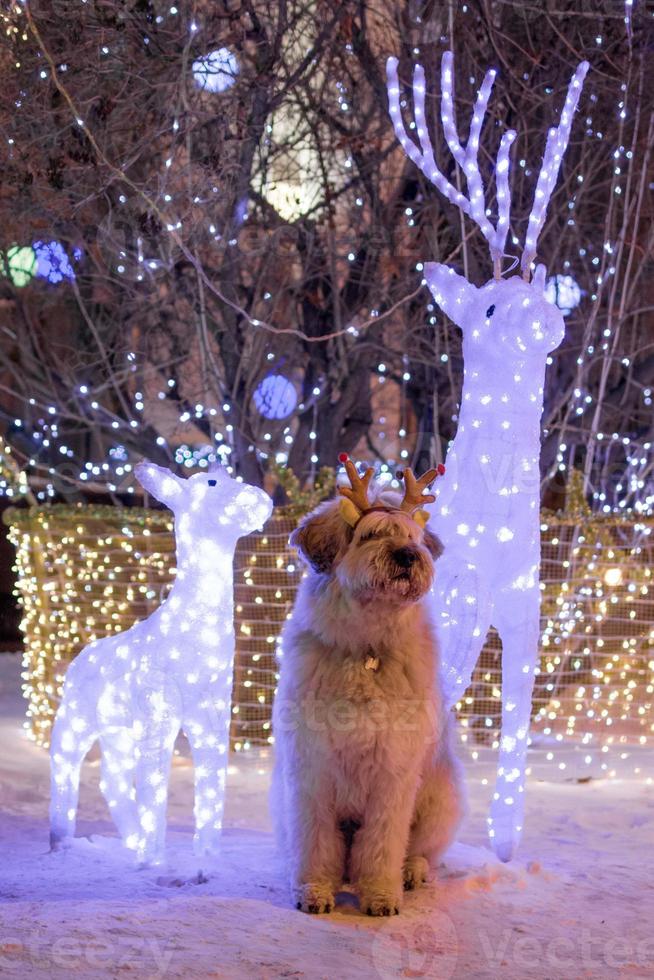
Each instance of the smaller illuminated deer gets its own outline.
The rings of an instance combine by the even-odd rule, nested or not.
[[[195,847],[198,854],[215,852],[222,822],[229,731],[234,650],[232,562],[238,538],[263,525],[272,512],[272,502],[264,491],[232,479],[222,467],[184,479],[163,468],[144,461],[134,471],[143,487],[173,511],[175,519],[177,574],[169,596],[150,616],[124,632],[91,643],[70,663],[51,738],[51,844],[54,850],[74,836],[81,762],[98,738],[102,754],[101,789],[125,844],[136,851],[141,862],[154,863],[163,858],[168,780],[175,739],[181,728],[190,742],[195,770]]]
[[[498,857],[509,861],[519,840],[524,816],[524,776],[533,684],[539,649],[540,485],[540,426],[547,355],[561,343],[564,333],[563,315],[544,298],[546,271],[540,264],[530,282],[530,274],[549,199],[556,182],[588,64],[580,63],[570,83],[559,126],[549,131],[522,254],[522,275],[501,279],[501,266],[510,220],[509,151],[516,134],[508,130],[501,138],[495,167],[497,220],[494,227],[489,218],[478,158],[481,129],[496,72],[488,71],[477,96],[466,147],[461,146],[454,117],[452,53],[443,54],[441,73],[441,118],[446,142],[468,185],[467,197],[446,179],[436,164],[425,118],[425,81],[422,66],[415,66],[413,88],[417,146],[405,131],[400,108],[396,58],[387,60],[390,115],[398,138],[407,155],[451,202],[476,223],[489,244],[495,278],[478,288],[450,268],[437,263],[425,264],[425,279],[441,310],[461,328],[463,336],[464,379],[457,434],[447,456],[447,472],[429,522],[446,547],[435,577],[442,628],[444,680],[448,704],[453,705],[467,688],[490,626],[496,626],[502,641],[502,727],[497,779],[489,820],[489,834]]]

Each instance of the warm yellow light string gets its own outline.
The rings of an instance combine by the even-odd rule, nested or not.
[[[534,702],[533,736],[551,741],[553,748],[546,753],[553,765],[565,768],[566,763],[557,759],[556,746],[572,743],[583,751],[583,764],[596,764],[607,776],[629,771],[639,774],[638,758],[631,749],[646,744],[654,731],[652,704],[654,697],[654,589],[652,585],[652,518],[590,515],[571,508],[565,515],[542,514],[543,561],[542,658]],[[75,507],[62,505],[30,510],[12,509],[5,513],[16,552],[17,592],[22,607],[25,648],[23,682],[28,703],[26,728],[39,744],[46,745],[66,665],[90,639],[122,630],[151,611],[166,594],[175,571],[170,515],[163,511],[108,507]],[[292,604],[301,571],[287,541],[298,514],[279,508],[265,532],[242,539],[235,561],[236,621],[237,647],[233,707],[232,747],[238,752],[271,745],[270,714],[276,684],[275,653],[279,633]],[[497,747],[501,686],[500,651],[496,638],[490,635],[470,687],[458,705],[463,741],[474,760],[483,746]]]

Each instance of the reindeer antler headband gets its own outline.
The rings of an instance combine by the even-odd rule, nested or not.
[[[398,473],[398,478],[404,480],[405,488],[404,496],[398,508],[382,504],[372,504],[368,498],[368,489],[374,473],[372,468],[367,468],[363,476],[360,476],[354,464],[344,452],[339,457],[339,461],[343,463],[351,486],[340,486],[337,491],[343,496],[340,508],[344,520],[354,528],[365,515],[375,511],[408,513],[422,528],[426,524],[429,514],[421,507],[427,503],[432,503],[437,499],[434,493],[423,493],[434,480],[445,472],[445,466],[441,464],[427,471],[417,479],[410,468]]]

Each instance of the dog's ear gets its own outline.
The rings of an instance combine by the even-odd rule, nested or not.
[[[303,558],[316,572],[325,573],[330,572],[339,554],[345,550],[352,536],[352,528],[344,521],[339,509],[339,500],[332,500],[322,504],[304,518],[290,536],[290,544],[298,550]]]
[[[423,543],[432,556],[434,560],[438,559],[443,552],[444,547],[439,537],[431,531],[429,527],[425,527],[423,534]]]

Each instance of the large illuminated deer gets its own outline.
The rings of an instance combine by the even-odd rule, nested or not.
[[[581,63],[572,77],[558,127],[549,131],[522,254],[521,275],[501,279],[501,266],[510,220],[509,151],[516,134],[508,130],[501,138],[495,167],[497,222],[490,223],[478,159],[480,133],[496,72],[488,70],[476,99],[466,147],[459,140],[453,106],[453,57],[449,51],[443,55],[441,70],[441,118],[447,146],[466,177],[468,197],[447,180],[436,164],[425,118],[425,80],[422,66],[415,66],[413,84],[415,125],[419,146],[408,136],[401,115],[396,58],[387,60],[389,109],[397,137],[407,155],[446,198],[475,222],[488,242],[495,276],[480,288],[438,262],[425,264],[425,279],[440,309],[461,328],[463,335],[464,379],[457,434],[447,456],[447,471],[429,522],[446,546],[437,573],[437,599],[442,625],[442,656],[446,694],[450,706],[458,700],[469,683],[490,625],[496,626],[502,641],[502,725],[497,780],[488,823],[493,846],[500,859],[510,860],[521,834],[524,811],[524,776],[533,684],[539,649],[540,485],[540,425],[547,354],[559,346],[565,332],[561,312],[544,298],[546,267],[539,265],[530,281],[536,246],[567,142],[588,64]]]

